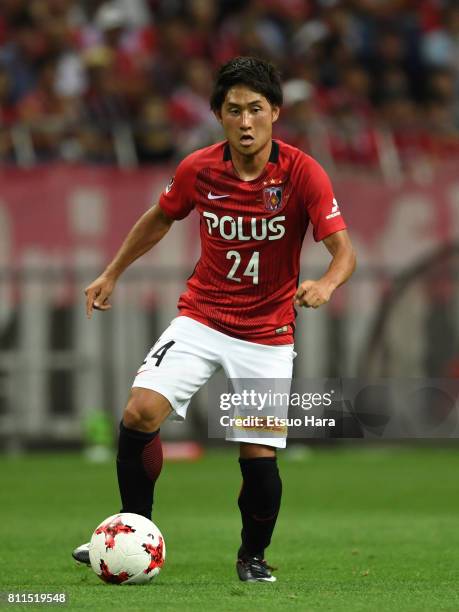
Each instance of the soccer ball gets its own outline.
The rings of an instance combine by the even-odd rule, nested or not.
[[[141,584],[149,582],[158,575],[165,561],[166,553],[164,538],[156,525],[145,517],[132,513],[119,513],[104,520],[95,530],[92,536],[89,547],[89,555],[92,568],[97,575],[105,582],[113,584]]]

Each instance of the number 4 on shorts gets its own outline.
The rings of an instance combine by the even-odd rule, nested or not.
[[[155,366],[158,367],[165,356],[167,352],[175,343],[176,342],[172,340],[158,348],[155,353],[149,356],[149,359],[156,359],[156,363]],[[143,365],[147,362],[147,358],[143,363],[142,365]]]

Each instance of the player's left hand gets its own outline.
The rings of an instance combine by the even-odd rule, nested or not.
[[[323,280],[306,280],[300,284],[293,299],[295,306],[317,308],[329,301],[333,290],[329,283]]]

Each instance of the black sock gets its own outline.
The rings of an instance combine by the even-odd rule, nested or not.
[[[118,446],[117,465],[117,473],[122,505],[121,512],[129,512],[139,514],[151,519],[154,486],[162,467],[162,448],[158,430],[154,432],[147,433],[126,428],[121,421]]]
[[[243,482],[238,501],[242,519],[242,545],[239,553],[240,557],[245,555],[252,556],[264,557],[264,550],[270,543],[280,506],[282,491],[282,482],[280,478],[276,457],[260,457],[249,459],[239,459],[240,466],[243,478]]]

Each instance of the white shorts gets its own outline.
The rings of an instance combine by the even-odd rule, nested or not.
[[[184,421],[191,397],[221,368],[229,379],[287,379],[289,389],[292,374],[293,360],[296,355],[292,344],[277,346],[264,345],[233,338],[185,316],[180,316],[174,319],[152,348],[137,373],[132,386],[154,390],[168,399],[175,413],[174,417]],[[240,438],[230,437],[231,441],[257,443],[282,448],[286,446],[285,435],[273,438]]]

